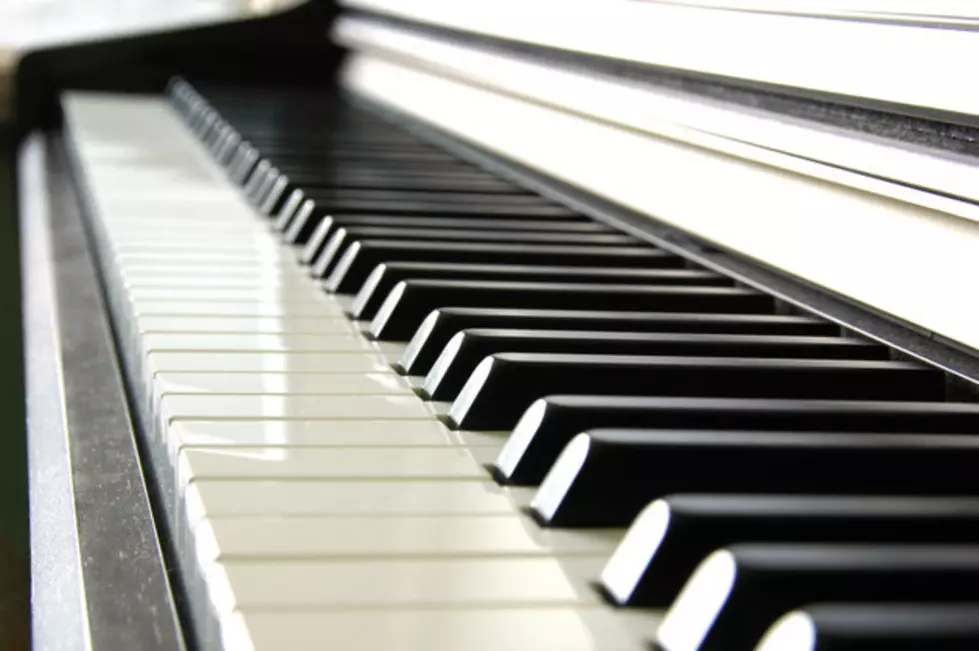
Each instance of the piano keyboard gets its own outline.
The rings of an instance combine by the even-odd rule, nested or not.
[[[979,632],[933,604],[968,614],[979,604],[979,498],[973,476],[979,456],[979,405],[948,402],[944,373],[815,317],[787,310],[773,299],[439,150],[407,131],[332,97],[291,92],[198,91],[176,81],[169,106],[161,100],[75,94],[65,98],[66,120],[91,215],[112,310],[194,635],[205,649],[605,650],[796,649],[864,648],[903,639],[886,622],[908,621],[906,637],[936,649],[944,638],[979,642]],[[866,638],[840,624],[840,610],[855,599],[865,603]]]

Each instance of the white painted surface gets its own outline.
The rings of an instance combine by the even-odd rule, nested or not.
[[[372,57],[360,56],[348,61],[344,82],[358,92],[567,182],[715,242],[974,348],[979,348],[979,307],[973,299],[973,279],[979,277],[979,224],[948,213],[777,166],[775,162],[751,161],[683,142],[628,130]]]

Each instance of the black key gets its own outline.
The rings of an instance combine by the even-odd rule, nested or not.
[[[889,361],[805,360],[615,356],[551,354],[505,353],[485,358],[473,373],[449,410],[448,421],[459,429],[490,430],[511,429],[529,405],[540,397],[560,393],[655,396],[854,399],[873,400],[942,400],[944,396],[944,378],[942,372],[913,363]]]
[[[290,217],[283,217],[283,222],[289,222],[279,230],[285,230],[283,237],[288,243],[305,244],[301,260],[310,265],[320,254],[335,229],[340,226],[385,226],[419,228],[425,227],[482,230],[500,230],[554,232],[613,233],[611,229],[580,217],[553,217],[546,219],[529,219],[515,215],[486,219],[479,215],[460,214],[440,217],[422,217],[415,215],[325,215],[322,211],[316,212],[312,201],[304,204]]]
[[[530,246],[521,244],[433,242],[404,242],[393,240],[365,240],[356,243],[347,249],[326,283],[327,290],[338,293],[352,293],[358,291],[370,273],[380,263],[400,261],[519,264],[567,266],[599,266],[612,267],[675,268],[685,266],[682,258],[648,246],[602,246],[546,245]]]
[[[424,229],[419,228],[367,227],[344,226],[336,229],[313,264],[312,273],[314,277],[322,278],[328,275],[345,252],[354,242],[366,240],[433,241],[472,243],[512,243],[530,246],[552,245],[607,246],[635,245],[637,241],[630,236],[617,233],[589,233],[533,232],[514,230]]]
[[[774,335],[648,333],[573,331],[470,329],[459,333],[448,343],[421,387],[421,396],[431,400],[453,400],[477,365],[485,358],[496,353],[519,352],[654,356],[659,355],[684,356],[840,359],[888,359],[889,352],[886,347],[863,340],[839,337],[790,337]]]
[[[399,281],[413,279],[452,279],[555,282],[661,285],[733,285],[733,280],[709,271],[692,269],[613,269],[590,267],[570,267],[510,265],[449,264],[409,262],[393,262],[378,265],[367,278],[353,302],[350,314],[357,319],[370,319],[374,317],[382,302]]]
[[[979,487],[974,480],[974,468],[979,458],[979,436],[924,434],[889,434],[801,432],[751,432],[700,430],[637,430],[596,429],[577,435],[564,449],[539,488],[530,506],[542,525],[569,527],[626,527],[650,501],[669,494],[681,492],[898,495],[917,493],[928,495],[979,495]]]
[[[509,194],[527,194],[527,190],[511,183],[486,174],[481,175],[468,172],[461,174],[404,174],[395,169],[349,170],[344,167],[325,170],[318,166],[300,165],[278,165],[287,179],[288,189],[307,188],[317,191],[323,189],[393,190]]]
[[[973,651],[979,647],[979,602],[967,603],[916,603],[904,604],[882,603],[850,603],[837,602],[809,605],[786,614],[770,627],[754,651]]]
[[[608,312],[577,310],[535,310],[476,308],[439,308],[426,317],[407,346],[401,359],[396,366],[404,374],[425,375],[452,336],[464,329],[481,327],[562,330],[733,333],[776,334],[806,336],[830,336],[839,334],[839,326],[810,317],[793,315],[627,312]]]
[[[517,213],[487,218],[478,214],[459,213],[434,217],[421,215],[330,214],[318,208],[311,200],[299,201],[306,196],[300,192],[298,197],[289,197],[274,225],[288,243],[317,242],[304,252],[304,257],[310,261],[316,258],[334,229],[340,226],[368,226],[454,228],[540,231],[597,232],[615,233],[612,229],[580,216],[557,216],[545,218],[526,218]]]
[[[902,603],[939,602],[979,602],[979,546],[937,545],[933,546],[792,544],[739,544],[715,552],[702,563],[667,613],[656,634],[657,646],[665,651],[751,651],[774,621],[787,611],[818,601]]]
[[[758,541],[772,542],[837,543],[979,543],[979,499],[947,497],[891,497],[857,496],[679,494],[658,499],[645,508],[635,520],[602,571],[601,588],[614,604],[638,607],[667,607],[675,598],[700,561],[716,549],[736,543]]]
[[[275,159],[287,165],[301,164],[307,166],[328,166],[345,163],[349,161],[360,161],[364,164],[382,164],[405,166],[415,165],[431,168],[445,167],[471,169],[468,164],[443,151],[409,148],[393,150],[367,149],[362,147],[346,148],[339,148],[334,145],[319,154],[308,152],[275,152]],[[273,156],[273,151],[269,146],[259,148],[265,156]]]
[[[304,193],[318,204],[327,206],[348,201],[410,202],[438,204],[444,206],[458,206],[462,208],[472,205],[491,205],[519,210],[525,207],[532,208],[557,206],[552,201],[535,194],[508,195],[452,192],[428,192],[424,191],[343,189],[329,190],[319,190],[304,188]]]
[[[521,418],[503,447],[493,469],[498,482],[518,485],[538,485],[565,445],[580,431],[597,427],[671,429],[675,428],[692,429],[886,432],[979,433],[979,404],[970,403],[867,401],[842,401],[705,398],[672,398],[572,395],[552,395],[534,402]]]
[[[493,217],[500,215],[514,215],[529,218],[572,217],[577,214],[570,209],[556,204],[543,203],[531,204],[515,204],[496,201],[490,199],[480,202],[473,201],[468,203],[406,198],[365,198],[349,197],[337,198],[326,201],[311,195],[318,208],[333,213],[397,214],[429,216],[466,214]]]
[[[427,229],[501,230],[516,232],[616,234],[613,230],[597,222],[582,220],[566,220],[558,219],[536,220],[498,219],[485,219],[469,216],[463,218],[439,217],[353,215],[324,216],[311,232],[321,241],[320,250],[327,239],[339,226]],[[317,258],[320,251],[309,251],[310,260]],[[291,228],[286,234],[287,241],[297,241],[288,239],[294,232]],[[309,224],[316,220],[308,219],[304,223]],[[629,242],[635,242],[634,238],[630,238]]]
[[[371,325],[370,336],[383,340],[408,340],[431,311],[443,307],[480,307],[558,309],[573,309],[587,306],[598,310],[748,313],[771,312],[774,308],[773,298],[750,289],[727,287],[649,286],[572,283],[554,283],[434,280],[410,280],[398,283],[381,305]]]

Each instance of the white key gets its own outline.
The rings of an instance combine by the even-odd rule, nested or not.
[[[527,605],[595,605],[601,600],[598,592],[589,582],[601,569],[602,557],[570,558],[542,557],[521,558],[497,557],[480,558],[408,559],[401,560],[347,559],[329,561],[271,562],[226,561],[208,568],[207,575],[211,606],[220,612],[229,613],[235,609],[277,609],[396,607],[444,608],[466,606],[504,606],[519,603]]]
[[[276,301],[220,302],[147,300],[132,303],[133,313],[138,317],[145,315],[223,316],[283,317],[288,316],[323,317],[343,317],[343,309],[339,304],[327,301],[281,303]]]
[[[361,420],[322,419],[318,420],[263,420],[203,421],[177,420],[168,427],[168,436],[173,444],[182,447],[202,446],[273,447],[284,446],[295,447],[356,446],[360,447],[429,446],[500,447],[505,439],[503,434],[450,430],[437,421],[430,419],[408,420],[378,420],[369,418]]]
[[[436,414],[432,408],[415,396],[398,396],[370,395],[346,396],[326,395],[322,396],[306,395],[243,396],[210,394],[206,395],[164,395],[160,405],[161,417],[168,423],[177,420],[276,418],[296,420],[301,419],[342,419],[433,420]]]
[[[316,479],[331,480],[394,480],[409,479],[432,480],[467,480],[486,481],[491,477],[482,465],[492,459],[498,447],[416,447],[334,447],[322,448],[254,447],[186,448],[181,450],[178,463],[177,480],[181,491],[192,481],[200,479],[247,479],[304,480]]]
[[[388,558],[422,558],[502,556],[538,557],[551,555],[608,557],[623,534],[621,530],[584,529],[580,530],[543,529],[523,513],[503,516],[465,516],[449,517],[431,516],[273,517],[216,517],[199,522],[194,532],[197,556],[201,563],[239,559]]]
[[[332,334],[359,333],[359,328],[344,317],[311,317],[293,316],[271,317],[205,317],[183,316],[146,316],[139,320],[138,325],[142,333],[163,332],[191,332],[198,333],[211,332],[269,334],[293,333],[298,334]]]
[[[264,287],[130,287],[127,293],[133,302],[174,300],[181,301],[258,302],[281,302],[286,303],[309,302],[322,302],[325,298],[319,290],[312,286],[281,285]]]
[[[228,333],[150,333],[143,336],[143,348],[146,353],[168,351],[223,351],[260,352],[288,352],[349,353],[361,351],[372,353],[377,350],[373,343],[356,333],[328,335],[308,334],[250,334]]]
[[[230,372],[361,373],[388,372],[390,365],[382,354],[344,353],[304,353],[214,352],[198,353],[158,352],[148,354],[149,368],[154,372],[174,371],[187,372]]]
[[[259,480],[197,479],[185,491],[185,518],[193,525],[205,517],[233,516],[394,515],[512,515],[515,506],[528,505],[533,493],[532,489],[503,487],[492,481],[450,480],[379,481],[367,480]]]
[[[324,649],[343,649],[347,651],[376,651],[380,649],[397,649],[401,651],[609,651],[645,651],[655,632],[659,617],[643,613],[623,613],[606,608],[554,607],[531,608],[522,606],[507,608],[476,608],[454,609],[409,608],[393,610],[322,610],[283,612],[245,609],[225,615],[220,622],[220,637],[225,649],[320,651]]]
[[[284,394],[300,395],[304,394],[319,395],[406,395],[412,394],[410,385],[405,378],[399,376],[392,371],[362,374],[336,373],[235,373],[231,374],[211,373],[162,373],[157,375],[155,385],[156,395],[161,397],[168,394],[263,394],[267,395]]]

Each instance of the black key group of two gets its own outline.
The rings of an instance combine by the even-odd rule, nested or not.
[[[670,607],[654,642],[666,650],[965,648],[979,644],[979,488],[974,478],[979,456],[979,405],[947,402],[944,374],[922,363],[901,361],[884,345],[846,334],[835,324],[807,315],[779,313],[774,298],[734,282],[464,162],[403,130],[328,95],[215,92],[221,114],[182,80],[171,86],[173,103],[222,165],[328,290],[353,296],[350,318],[369,322],[370,337],[408,343],[398,367],[406,375],[422,376],[421,397],[451,403],[445,420],[454,428],[498,431],[509,435],[491,471],[502,484],[539,487],[530,509],[542,527],[629,527],[598,581],[606,598],[623,607]]]

